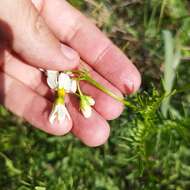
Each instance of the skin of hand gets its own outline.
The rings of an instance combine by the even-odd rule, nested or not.
[[[85,61],[83,63],[90,71],[90,73],[93,78],[118,95],[134,93],[138,90],[141,82],[141,78],[139,72],[127,57],[93,24],[77,10],[64,0],[0,0],[0,62],[1,66],[0,77],[0,103],[4,105],[12,112],[26,120],[34,126],[48,133],[56,135],[62,135],[71,132],[87,145],[94,147],[105,143],[109,137],[110,129],[109,125],[106,120],[111,120],[116,118],[123,112],[123,105],[100,91],[94,87],[84,82],[81,83],[81,87],[84,92],[94,98],[96,102],[92,115],[89,119],[85,119],[80,112],[77,99],[71,95],[68,96],[66,104],[73,121],[67,119],[64,124],[55,123],[52,127],[48,120],[52,105],[52,93],[46,84],[44,76],[38,68],[57,70],[73,69],[79,65],[80,58]]]

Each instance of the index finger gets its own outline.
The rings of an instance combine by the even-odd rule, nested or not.
[[[135,66],[131,62],[119,49],[92,23],[78,11],[65,1],[61,0],[45,0],[47,1],[39,0],[32,0],[40,11],[49,26],[60,40],[70,45],[74,49],[79,52],[80,56],[99,73],[117,87],[124,93],[131,93],[136,91],[139,87],[141,82],[141,78],[139,73]]]

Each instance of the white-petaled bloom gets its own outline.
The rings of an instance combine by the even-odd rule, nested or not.
[[[84,95],[83,95],[79,98],[81,98],[80,103],[80,109],[85,118],[90,118],[92,114],[92,108],[91,106],[95,105],[95,101],[92,97]]]
[[[52,126],[56,119],[59,123],[60,123],[64,122],[66,118],[71,119],[70,115],[65,105],[65,97],[66,93],[75,93],[77,89],[77,85],[76,81],[72,79],[69,75],[62,72],[62,73],[57,72],[53,71],[48,71],[47,74],[47,82],[50,87],[50,88],[55,89],[57,93],[57,97],[54,103],[54,105],[51,113],[49,117],[49,120]]]
[[[56,119],[59,123],[63,123],[67,117],[70,121],[71,118],[69,113],[65,105],[65,92],[64,88],[59,88],[58,86],[57,93],[57,97],[54,103],[54,104],[51,114],[50,112],[49,121],[53,126],[53,124],[55,121]]]
[[[68,75],[70,74],[62,73],[64,72],[60,73],[58,71],[54,71],[48,70],[47,73],[47,82],[50,88],[55,90],[59,88],[65,88],[63,89],[67,92],[65,93],[75,93],[77,89],[77,85],[76,80],[74,80]]]

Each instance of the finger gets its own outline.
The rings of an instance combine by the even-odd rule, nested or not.
[[[61,124],[61,125],[57,123],[52,126],[48,121],[49,113],[51,109],[52,105],[48,100],[42,97],[33,91],[29,88],[25,86],[21,83],[7,75],[7,74],[0,72],[0,103],[4,105],[12,112],[21,117],[22,117],[31,124],[36,127],[48,133],[56,135],[63,135],[67,133],[71,130],[72,126],[72,121],[67,119],[64,123],[65,124]]]
[[[104,144],[107,140],[109,136],[110,132],[110,128],[108,124],[105,119],[96,112],[93,109],[92,115],[91,117],[87,119],[85,118],[84,117],[79,110],[78,103],[76,97],[75,97],[71,95],[70,97],[70,101],[69,101],[67,106],[71,115],[73,122],[73,124],[72,133],[76,136],[85,144],[89,146],[94,147]]]
[[[38,93],[40,95],[46,98],[51,101],[53,101],[54,94],[47,85],[46,78],[39,69],[38,69],[23,62],[23,61],[12,55],[7,51],[5,52],[4,53],[4,60],[3,58],[4,63],[1,67],[1,71],[2,70],[7,74],[13,78],[21,82],[26,86],[27,86]]]
[[[11,45],[14,50],[23,58],[33,66],[48,69],[59,70],[70,69],[74,68],[78,65],[79,61],[79,56],[75,51],[59,42],[47,26],[46,24],[33,5],[30,0],[14,0],[14,2],[11,0],[1,0],[0,5],[0,16],[1,20],[0,25],[1,33],[9,33],[9,40],[11,40]]]
[[[52,101],[53,101],[53,93],[52,93],[47,85],[46,80],[42,74],[39,70],[33,67],[28,65],[6,52],[4,60],[5,62],[4,66],[2,68],[4,72],[18,80],[32,89],[36,91],[36,92]],[[123,109],[123,105],[109,96],[87,83],[83,82],[82,84],[81,82],[81,87],[84,92],[85,93],[91,96],[95,99],[96,103],[94,107],[96,111],[102,115],[105,119],[109,120],[114,119],[120,115],[122,113]],[[122,97],[122,95],[118,89],[117,89],[102,77],[99,75],[94,71],[86,64],[86,66],[89,70],[92,77],[107,88],[120,97]],[[16,72],[15,70],[16,67]]]
[[[96,70],[124,93],[131,93],[137,91],[139,87],[141,82],[141,78],[139,73],[135,66],[131,62],[116,46],[112,44],[110,40],[86,18],[65,1],[61,0],[54,0],[56,1],[48,0],[45,1],[41,0],[32,0],[40,12],[43,16],[49,26],[56,35],[60,40],[67,43],[73,48],[79,52],[80,56]]]

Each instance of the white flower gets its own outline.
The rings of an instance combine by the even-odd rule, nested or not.
[[[53,125],[56,119],[59,123],[62,123],[66,118],[66,117],[70,120],[71,118],[69,113],[65,105],[64,98],[65,100],[65,94],[68,93],[75,93],[77,89],[77,85],[76,81],[72,79],[69,75],[62,72],[63,73],[59,73],[58,71],[47,71],[47,82],[50,88],[51,88],[57,91],[57,97],[54,104],[52,111],[50,114],[49,118],[49,122]]]
[[[50,88],[56,90],[56,89],[60,89],[63,88],[66,92],[67,93],[75,93],[77,89],[77,85],[76,80],[73,80],[69,75],[62,72],[60,73],[57,71],[52,71],[48,70],[47,73],[47,82]]]
[[[51,113],[49,117],[49,121],[53,126],[54,121],[55,123],[56,118],[59,123],[63,123],[65,121],[66,117],[70,120],[71,118],[69,113],[67,109],[64,104],[58,103],[53,107],[53,108]]]
[[[92,108],[91,106],[95,105],[95,101],[92,97],[83,95],[82,97],[81,95],[80,105],[80,109],[85,118],[87,118],[91,117],[92,113]]]

